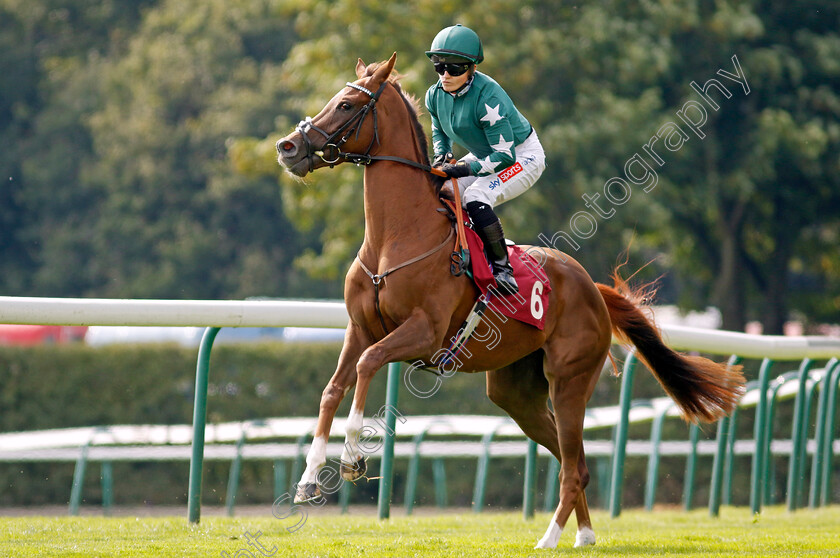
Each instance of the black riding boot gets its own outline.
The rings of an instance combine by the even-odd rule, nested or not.
[[[467,210],[472,220],[476,230],[484,245],[484,249],[492,268],[493,274],[499,290],[503,294],[512,294],[517,293],[519,289],[513,275],[513,270],[509,260],[505,238],[501,223],[491,207],[481,202],[469,202],[467,206]]]

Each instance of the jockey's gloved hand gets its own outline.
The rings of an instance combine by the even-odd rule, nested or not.
[[[440,170],[446,174],[448,178],[460,178],[472,175],[471,166],[465,162],[461,161],[456,163],[445,163],[440,166]]]
[[[432,166],[434,167],[438,167],[455,159],[454,155],[450,151],[445,153],[439,154],[435,156]]]

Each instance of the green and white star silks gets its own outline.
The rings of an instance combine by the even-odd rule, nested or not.
[[[464,147],[478,159],[470,163],[472,173],[477,176],[486,176],[500,171],[514,164],[516,157],[515,147],[525,141],[532,129],[530,123],[516,108],[509,96],[497,82],[483,73],[476,72],[471,82],[455,95],[445,91],[440,81],[428,89],[424,100],[432,120],[432,139],[435,156],[451,151],[453,141]]]

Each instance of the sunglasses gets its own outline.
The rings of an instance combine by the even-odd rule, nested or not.
[[[452,63],[434,62],[434,69],[437,74],[442,75],[446,72],[448,72],[450,76],[456,77],[464,74],[469,70],[470,64],[468,63]]]

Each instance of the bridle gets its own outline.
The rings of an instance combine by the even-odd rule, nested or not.
[[[376,103],[389,81],[385,79],[375,92],[355,83],[347,82],[346,86],[355,89],[368,95],[371,99],[346,122],[331,134],[315,125],[312,121],[312,117],[308,116],[296,126],[295,130],[302,136],[306,149],[306,157],[309,162],[309,172],[314,171],[315,157],[319,158],[331,167],[343,160],[358,165],[368,165],[376,161],[390,161],[402,163],[441,176],[446,176],[441,171],[423,163],[399,157],[381,155],[379,156],[369,155],[374,145],[379,143]],[[368,114],[372,114],[373,120],[373,135],[367,148],[363,154],[340,151],[342,147],[354,132],[357,140],[363,123]],[[316,149],[307,134],[311,129],[325,137],[325,143],[320,149]]]
[[[362,107],[346,122],[331,134],[312,123],[312,118],[308,116],[296,126],[296,131],[301,134],[306,147],[310,173],[314,170],[315,155],[332,167],[342,159],[358,164],[369,164],[369,154],[374,144],[378,142],[378,126],[376,104],[388,81],[383,81],[376,93],[362,86],[347,81],[346,86],[368,94],[370,98],[369,102]],[[355,130],[357,140],[364,120],[371,112],[373,117],[374,134],[368,147],[364,154],[345,153],[340,150],[342,145],[346,143]],[[325,144],[320,150],[316,150],[310,140],[308,134],[309,130],[314,130],[325,137]]]
[[[347,86],[367,94],[371,99],[346,122],[331,134],[312,123],[312,117],[307,117],[297,125],[296,130],[302,137],[306,147],[306,157],[309,162],[309,172],[314,171],[315,157],[318,157],[331,167],[343,160],[359,165],[368,165],[376,161],[390,161],[402,163],[444,177],[445,173],[428,165],[400,157],[380,155],[376,156],[370,155],[374,145],[379,143],[376,103],[389,81],[384,80],[375,93],[356,83],[346,82]],[[360,266],[372,281],[374,287],[375,309],[386,336],[389,332],[380,307],[380,286],[385,277],[398,270],[418,262],[433,255],[450,243],[456,231],[451,228],[449,234],[441,244],[420,255],[378,274],[373,273],[362,261],[359,253],[357,256]],[[354,132],[358,140],[362,124],[369,113],[373,115],[373,136],[364,154],[344,152],[340,148],[346,143]],[[325,137],[324,146],[320,149],[315,149],[308,136],[310,129]],[[453,275],[462,275],[463,271],[456,272],[453,266]],[[461,264],[460,270],[465,268],[465,264]],[[459,251],[458,258],[462,257]]]

